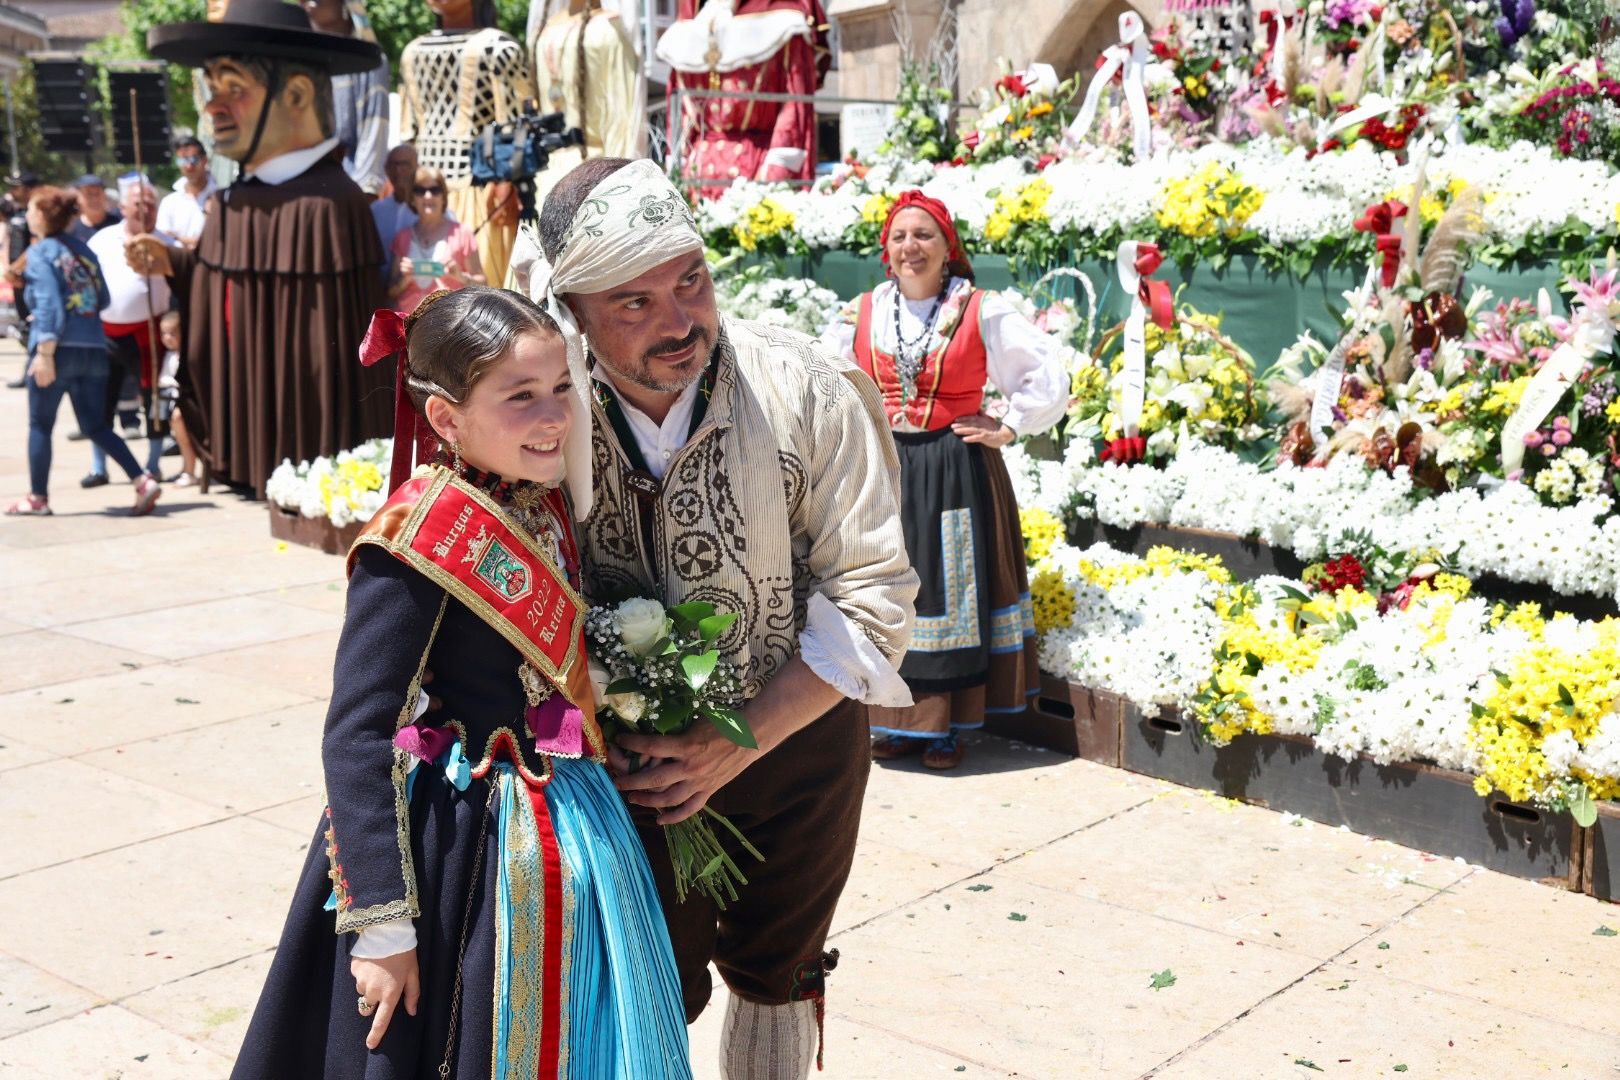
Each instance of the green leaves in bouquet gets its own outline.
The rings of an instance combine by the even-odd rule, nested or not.
[[[653,726],[661,734],[681,734],[690,724],[693,713],[692,702],[676,699],[664,701],[658,714],[653,720]]]
[[[681,657],[680,664],[688,685],[694,692],[701,691],[713,673],[718,663],[718,651],[711,650],[700,654]]]
[[[736,745],[751,749],[758,749],[758,744],[741,712],[738,710],[723,706],[705,704],[699,707],[699,713],[711,721],[718,730]]]

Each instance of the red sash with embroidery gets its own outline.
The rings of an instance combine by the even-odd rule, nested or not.
[[[583,628],[587,607],[551,554],[508,520],[496,503],[447,469],[437,467],[399,486],[357,539],[349,555],[349,569],[359,544],[375,543],[438,584],[499,633],[591,719],[595,704],[583,658]],[[558,518],[567,521],[565,509]]]

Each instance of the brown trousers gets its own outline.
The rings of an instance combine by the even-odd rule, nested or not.
[[[852,867],[862,803],[871,765],[866,707],[848,699],[783,742],[716,793],[708,805],[729,818],[766,858],[763,863],[727,844],[748,882],[723,911],[695,891],[677,904],[665,838],[647,810],[632,807],[632,815],[649,858],[672,939],[688,1024],[698,1017],[711,999],[712,985],[708,965],[712,960],[732,993],[764,1006],[822,998],[824,974],[823,950],[836,906]]]

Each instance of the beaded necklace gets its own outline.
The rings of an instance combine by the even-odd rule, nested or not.
[[[907,342],[902,330],[900,309],[907,300],[896,285],[893,317],[896,346],[895,356],[896,370],[901,382],[902,402],[908,402],[916,396],[917,389],[916,385],[927,356],[927,343],[932,333],[936,319],[949,290],[950,276],[946,275],[940,291],[922,326],[919,337]],[[914,355],[908,355],[914,349]]]

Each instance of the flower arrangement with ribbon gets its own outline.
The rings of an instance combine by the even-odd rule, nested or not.
[[[1381,259],[1380,275],[1383,287],[1390,288],[1394,286],[1400,263],[1402,244],[1401,236],[1393,232],[1394,221],[1408,213],[1408,207],[1400,201],[1391,199],[1371,205],[1354,221],[1354,227],[1357,231],[1371,233],[1375,238],[1376,250]]]
[[[1120,42],[1104,50],[1100,64],[1087,89],[1080,113],[1064,133],[1063,142],[1070,147],[1080,146],[1093,127],[1102,91],[1118,73],[1122,77],[1124,97],[1132,120],[1132,147],[1135,160],[1144,160],[1151,154],[1151,125],[1144,83],[1144,74],[1150,53],[1148,37],[1140,13],[1128,11],[1118,16]]]
[[[1146,321],[1150,311],[1153,324],[1166,331],[1174,322],[1173,298],[1168,283],[1150,277],[1163,264],[1163,257],[1157,246],[1148,242],[1126,241],[1119,246],[1116,262],[1121,289],[1132,297],[1131,308],[1124,327],[1123,364],[1120,373],[1122,393],[1119,417],[1122,434],[1106,443],[1100,455],[1101,460],[1129,464],[1143,460],[1146,454],[1146,440],[1140,431],[1146,388]]]

